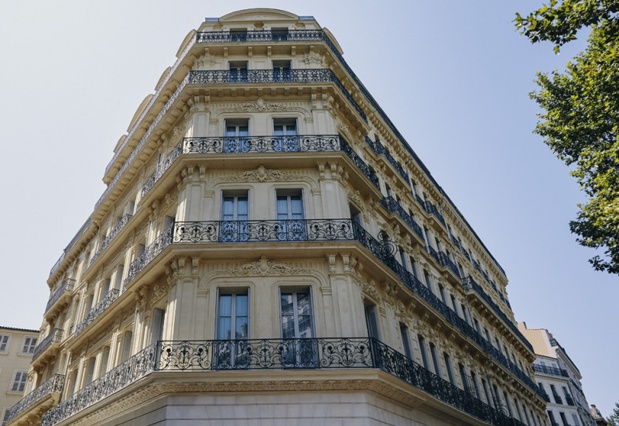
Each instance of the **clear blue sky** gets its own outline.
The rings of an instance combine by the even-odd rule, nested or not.
[[[280,8],[302,15],[313,15],[321,25],[330,29],[343,47],[346,59],[505,269],[510,280],[508,291],[518,321],[526,321],[530,328],[549,328],[581,369],[586,397],[608,416],[618,397],[619,374],[615,355],[618,351],[616,304],[619,299],[619,279],[592,270],[586,260],[595,253],[577,245],[567,226],[584,199],[569,171],[532,132],[538,107],[527,96],[534,87],[535,72],[560,68],[585,44],[579,40],[556,57],[549,45],[533,46],[517,34],[512,23],[516,11],[524,13],[538,7],[541,1],[474,1],[322,1],[273,0],[260,4],[254,1],[88,1],[0,0],[0,138],[2,147],[0,261],[3,274],[0,283],[0,325],[38,329],[49,293],[46,283],[50,267],[91,212],[104,187],[101,178],[118,138],[124,133],[141,99],[151,92],[164,69],[173,63],[176,51],[188,31],[199,26],[204,17],[218,17],[234,10],[258,6]]]

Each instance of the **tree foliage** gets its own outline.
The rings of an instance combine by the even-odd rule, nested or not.
[[[563,72],[539,73],[536,80],[540,89],[530,95],[542,109],[534,132],[543,137],[544,141],[559,158],[574,168],[572,174],[588,197],[587,203],[580,206],[576,219],[570,222],[570,230],[578,236],[577,241],[584,246],[603,250],[603,255],[596,255],[589,261],[595,269],[619,275],[619,0],[551,0],[550,3],[524,17],[517,13],[515,21],[517,27],[532,43],[548,41],[554,44],[556,52],[564,44],[576,38],[579,30],[589,28],[590,32],[586,49],[570,61]]]
[[[606,419],[608,423],[609,426],[619,426],[619,403],[615,403],[615,407],[612,414]]]

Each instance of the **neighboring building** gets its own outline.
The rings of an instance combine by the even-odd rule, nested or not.
[[[547,413],[552,425],[568,426],[595,426],[596,423],[590,412],[588,404],[582,388],[581,381],[582,377],[580,372],[565,350],[547,329],[528,329],[525,322],[518,324],[519,328],[535,349],[536,359],[533,365],[536,380],[547,402]]]
[[[608,423],[599,410],[596,406],[596,405],[592,404],[590,407],[590,413],[595,421],[596,425],[599,426],[606,426],[609,424]]]
[[[107,187],[89,218],[69,244],[49,276],[50,299],[43,316],[42,341],[29,372],[30,401],[11,411],[11,426],[41,420],[42,425],[187,424],[311,424],[546,425],[544,401],[532,376],[533,348],[517,328],[506,294],[507,279],[504,271],[347,64],[335,38],[314,19],[272,9],[252,9],[208,19],[181,44],[176,63],[164,72],[154,90],[139,107],[126,134],[119,140],[103,177]]]
[[[34,350],[36,346],[39,330],[34,330],[6,327],[0,326],[0,423],[4,425],[10,408],[22,399],[27,381],[27,375]]]

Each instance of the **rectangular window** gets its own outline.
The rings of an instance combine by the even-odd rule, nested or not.
[[[218,341],[215,346],[215,355],[216,367],[221,369],[240,368],[246,368],[249,361],[243,351],[244,342],[249,338],[249,311],[247,288],[235,293],[220,293],[218,298],[217,315],[217,337]]]
[[[505,402],[506,405],[509,413],[510,418],[511,417],[513,417],[513,415],[509,399],[507,394],[504,390],[503,394]]]
[[[313,337],[313,313],[310,290],[308,288],[301,290],[281,290],[280,295],[281,334],[283,339],[291,339],[285,343],[287,349],[282,360],[285,367],[316,367],[317,351]]]
[[[84,382],[84,386],[85,386],[91,383],[93,379],[95,370],[96,359],[95,357],[91,357],[88,362],[87,368],[86,371],[86,376]]]
[[[108,364],[109,360],[110,348],[109,346],[105,346],[102,350],[101,356],[101,360],[100,364],[99,373],[98,377],[102,377],[107,371]]]
[[[8,347],[9,337],[8,335],[0,335],[0,353],[6,352],[8,351]]]
[[[296,118],[277,118],[273,120],[273,137],[274,135],[273,148],[275,152],[296,152],[300,151],[299,140],[297,130]]]
[[[484,391],[484,395],[487,403],[492,406],[494,407],[494,403],[488,391],[488,386],[485,379],[482,378],[482,386]]]
[[[248,191],[227,191],[223,192],[222,209],[222,221],[226,222],[220,225],[220,242],[234,242],[247,241],[249,236],[248,232],[249,230],[247,222],[249,218]]]
[[[413,358],[411,349],[410,345],[408,328],[405,324],[401,323],[400,324],[400,331],[403,347],[404,353],[407,358],[411,359]]]
[[[577,414],[573,413],[572,414],[572,415],[574,426],[580,426],[580,422]]]
[[[290,81],[291,77],[291,60],[273,60],[273,73],[274,81]]]
[[[449,382],[455,385],[450,358],[448,354],[445,352],[443,352],[443,355],[446,368],[448,375]]]
[[[288,39],[288,35],[289,31],[288,28],[272,28],[271,31],[273,41],[285,41]]]
[[[570,426],[568,422],[564,412],[561,412],[559,413],[563,424],[563,426]]]
[[[231,82],[248,82],[248,61],[230,61],[229,64],[229,78]]]
[[[550,410],[547,411],[549,417],[551,421],[551,425],[553,426],[557,425],[556,421],[555,420],[553,412]]]
[[[123,338],[122,346],[122,350],[121,363],[126,361],[130,358],[131,354],[132,336],[132,332],[130,331],[125,331]]]
[[[36,347],[37,339],[38,338],[30,337],[26,337],[24,341],[24,344],[22,349],[22,353],[33,354]]]
[[[155,308],[153,310],[152,319],[151,340],[151,344],[163,340],[163,328],[164,324],[165,312],[163,309]]]
[[[368,331],[368,337],[380,340],[379,332],[378,321],[375,305],[365,305],[365,313],[366,323]]]
[[[435,374],[439,377],[443,378],[442,377],[439,367],[438,360],[436,352],[436,348],[434,344],[430,343],[429,345]]]
[[[420,350],[422,361],[423,367],[428,371],[430,371],[428,362],[427,358],[426,349],[425,339],[422,335],[418,334],[418,339]]]
[[[278,222],[276,231],[278,240],[285,241],[305,241],[307,238],[306,225],[304,220],[303,202],[301,190],[277,190],[276,195],[276,202],[277,218]]]
[[[481,397],[478,385],[476,373],[473,371],[471,371],[471,380],[473,384],[474,389],[477,399],[481,400]]]
[[[225,122],[225,128],[223,152],[226,153],[242,153],[250,151],[250,146],[248,138],[249,134],[248,128],[249,120],[247,119],[227,119]]]
[[[17,371],[15,374],[12,386],[11,387],[11,391],[14,392],[22,392],[24,391],[27,380],[27,372],[25,371]]]
[[[445,305],[447,305],[445,293],[444,286],[440,284],[438,285],[439,289],[439,293],[442,301]]]

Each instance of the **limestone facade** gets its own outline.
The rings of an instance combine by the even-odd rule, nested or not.
[[[49,277],[50,300],[44,314],[41,339],[47,343],[30,367],[27,391],[36,392],[52,380],[62,381],[62,388],[40,393],[35,402],[11,413],[10,425],[40,422],[44,425],[92,424],[225,424],[246,419],[247,424],[432,425],[546,425],[545,404],[532,377],[533,349],[517,329],[507,295],[507,278],[502,268],[343,59],[338,42],[312,18],[272,9],[252,9],[206,20],[181,43],[175,64],[164,72],[152,93],[139,107],[103,176],[108,186],[91,215],[54,266]]]

